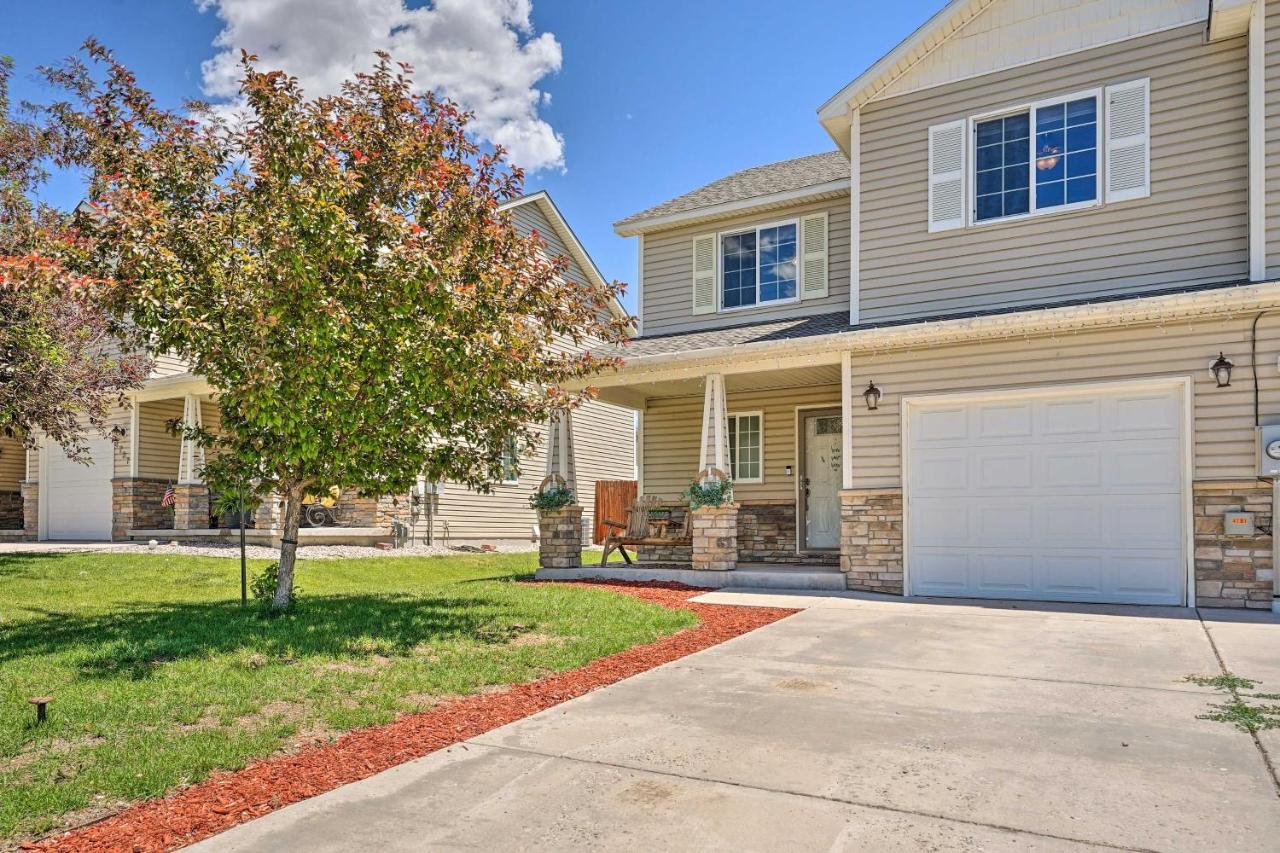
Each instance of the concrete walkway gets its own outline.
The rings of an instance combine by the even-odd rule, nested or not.
[[[1258,740],[1223,723],[1197,719],[1219,695],[1184,679],[1230,669],[1280,693],[1280,622],[1271,616],[1164,608],[1092,608],[718,592],[704,597],[710,601],[808,606],[804,612],[738,639],[585,696],[434,755],[279,811],[196,846],[202,851],[473,850],[1085,850],[1235,851],[1274,849],[1280,834],[1280,795],[1264,747],[1280,759],[1280,730]]]

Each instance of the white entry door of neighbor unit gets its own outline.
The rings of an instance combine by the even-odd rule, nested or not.
[[[904,443],[907,496],[907,573],[911,592],[917,595],[1144,604],[1184,604],[1187,584],[1186,383],[1118,384],[965,397],[950,395],[909,400],[904,404],[907,432]]]
[[[69,460],[57,445],[44,448],[39,500],[45,520],[41,538],[59,540],[110,540],[112,524],[112,501],[113,443],[106,439],[93,439],[88,442],[89,455],[93,461],[88,465]]]
[[[805,464],[802,497],[805,501],[805,547],[809,549],[834,549],[839,547],[840,512],[838,491],[841,483],[842,466],[841,417],[836,415],[805,416]]]

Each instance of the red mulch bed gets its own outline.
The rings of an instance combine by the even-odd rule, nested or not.
[[[205,781],[179,790],[162,799],[141,802],[93,824],[23,846],[28,849],[79,851],[165,851],[185,846],[292,803],[306,799],[468,739],[586,693],[736,637],[797,612],[793,609],[706,605],[688,601],[705,590],[669,583],[582,582],[577,583],[605,588],[660,605],[695,611],[701,624],[646,645],[637,646],[577,668],[496,692],[469,696],[446,702],[425,712],[403,716],[386,725],[351,731],[329,744],[307,747],[297,753],[264,759],[236,772],[218,772]]]

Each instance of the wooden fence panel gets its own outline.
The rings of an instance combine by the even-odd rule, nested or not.
[[[600,480],[595,483],[594,531],[593,538],[594,544],[603,544],[607,531],[603,524],[603,519],[626,523],[628,511],[637,498],[637,482],[633,480]]]

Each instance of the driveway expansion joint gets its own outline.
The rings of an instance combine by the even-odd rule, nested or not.
[[[1249,733],[1255,747],[1259,753],[1272,784],[1276,796],[1280,799],[1280,775],[1261,739],[1255,730]],[[1208,625],[1204,620],[1197,608],[1197,615],[1212,651],[1223,675],[1231,674]]]
[[[1128,853],[1161,853],[1156,849],[1121,845],[1096,840],[1072,837],[1011,826],[955,817],[939,813],[917,810],[829,795],[819,794],[695,775],[666,770],[554,753],[484,740],[482,736],[466,742],[474,745],[532,756],[703,783],[826,802],[916,817],[921,817],[1004,832],[1092,846],[1102,849],[1124,851]]]

